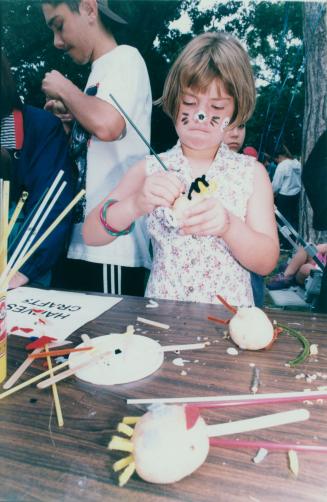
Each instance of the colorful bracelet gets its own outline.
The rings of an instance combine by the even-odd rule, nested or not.
[[[99,213],[101,223],[107,232],[111,235],[116,237],[129,234],[133,229],[135,225],[135,222],[132,222],[130,226],[127,228],[120,231],[110,226],[107,222],[107,212],[110,207],[114,204],[118,202],[119,201],[112,199],[108,199],[103,205],[100,209],[100,215]]]

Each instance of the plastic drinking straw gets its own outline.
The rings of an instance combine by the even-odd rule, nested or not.
[[[267,404],[271,404],[287,402],[299,402],[310,399],[327,399],[327,391],[304,391],[302,392],[272,393],[255,395],[251,394],[238,395],[203,397],[169,398],[143,399],[128,399],[126,404],[146,404],[146,405],[150,404],[165,403],[165,404],[182,403],[201,408],[232,406]]]
[[[114,97],[111,93],[109,96],[127,120],[137,133],[152,153],[166,172],[168,169],[160,158],[143,135],[141,132],[134,123]]]
[[[232,439],[226,439],[210,438],[210,446],[216,446],[230,448],[242,448],[257,449],[264,448],[271,451],[287,451],[292,450],[306,452],[306,451],[310,452],[327,453],[327,446],[315,445],[306,445],[294,443],[276,443],[268,441],[262,441],[260,440],[256,441]]]

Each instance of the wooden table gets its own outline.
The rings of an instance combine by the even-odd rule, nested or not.
[[[124,332],[127,325],[132,323],[141,333],[152,337],[165,345],[176,343],[194,343],[205,340],[212,343],[205,349],[182,354],[189,362],[183,368],[172,363],[177,354],[166,352],[164,364],[156,373],[142,381],[131,384],[109,387],[91,385],[72,377],[58,384],[65,424],[63,428],[58,428],[50,389],[39,390],[33,385],[0,401],[0,501],[108,501],[114,500],[147,502],[172,500],[189,501],[323,501],[327,500],[327,455],[318,453],[299,453],[300,473],[297,478],[289,471],[287,453],[270,453],[260,465],[253,462],[255,451],[212,447],[204,465],[189,477],[173,485],[148,484],[134,475],[124,488],[117,487],[117,475],[112,472],[112,463],[123,456],[120,452],[109,452],[107,446],[117,424],[124,415],[142,415],[143,409],[126,405],[126,398],[205,396],[249,393],[253,362],[260,369],[261,385],[259,392],[301,391],[305,388],[316,389],[327,384],[326,376],[327,370],[327,316],[307,313],[268,311],[270,317],[298,329],[320,347],[318,356],[311,356],[301,367],[291,368],[285,364],[301,350],[299,343],[288,335],[281,335],[271,350],[258,352],[240,351],[236,357],[225,352],[233,343],[224,337],[225,327],[206,320],[209,314],[228,318],[229,313],[221,307],[210,305],[161,301],[158,308],[146,309],[147,300],[143,298],[124,297],[116,306],[72,335],[73,340],[79,344],[81,332],[94,337],[112,332]],[[322,444],[327,445],[327,407],[326,402],[306,404],[312,415],[309,421],[245,434],[242,438]],[[279,404],[202,410],[202,414],[208,423],[217,423],[303,407],[302,403]],[[24,347],[26,340],[11,335],[9,342],[9,375],[13,372],[27,356]],[[137,315],[170,324],[168,331],[150,327],[136,322]],[[22,377],[26,379],[38,373],[40,363],[36,363]],[[302,373],[319,376],[310,384],[303,378],[295,378]]]

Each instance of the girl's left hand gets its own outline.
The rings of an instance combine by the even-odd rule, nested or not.
[[[227,232],[230,224],[229,214],[225,207],[220,203],[218,199],[212,197],[200,201],[185,212],[185,217],[180,227],[180,233],[183,235],[189,235],[191,234],[201,236],[206,236],[211,235],[221,237]]]

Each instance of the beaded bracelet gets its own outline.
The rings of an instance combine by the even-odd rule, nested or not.
[[[120,231],[110,226],[107,222],[107,212],[110,207],[114,204],[118,202],[119,201],[112,199],[107,200],[100,209],[100,220],[105,230],[111,235],[116,237],[129,234],[133,229],[135,225],[135,222],[132,222],[130,226],[127,228]]]

